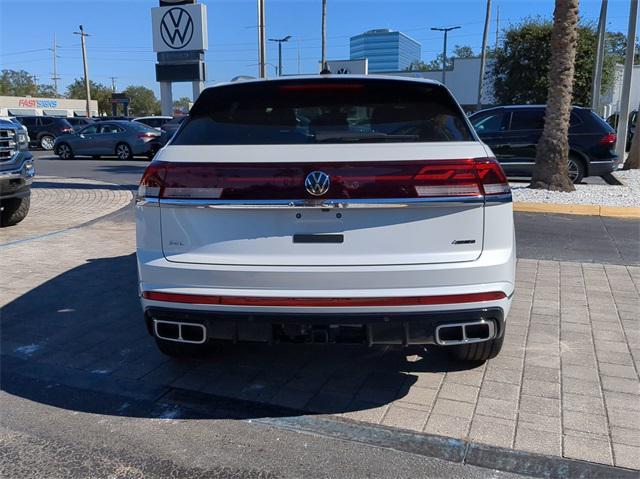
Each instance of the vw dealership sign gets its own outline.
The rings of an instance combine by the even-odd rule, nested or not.
[[[155,52],[188,51],[200,51],[208,49],[208,41],[206,17],[206,6],[202,4],[193,4],[179,6],[157,7],[152,9],[153,48]]]

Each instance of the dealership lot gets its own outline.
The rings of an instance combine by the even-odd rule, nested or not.
[[[126,405],[140,399],[159,402],[158,416],[188,417],[187,411],[195,410],[209,418],[225,418],[225,405],[212,409],[213,398],[231,398],[265,406],[287,408],[294,415],[330,415],[373,424],[468,440],[499,447],[640,470],[640,424],[636,421],[640,399],[640,325],[636,314],[640,306],[640,268],[624,235],[639,228],[637,222],[618,220],[607,224],[617,251],[612,264],[566,261],[576,251],[590,252],[589,247],[580,249],[574,234],[574,248],[558,249],[558,261],[548,259],[541,233],[530,229],[521,243],[517,277],[517,290],[509,320],[505,345],[500,356],[486,364],[466,369],[435,349],[364,348],[356,346],[249,345],[221,346],[205,359],[177,362],[158,353],[142,322],[136,288],[135,243],[129,189],[99,181],[40,178],[34,187],[34,215],[17,228],[0,231],[0,249],[4,258],[0,272],[9,288],[3,295],[2,365],[3,389],[10,394],[57,407],[89,413],[101,413],[99,407],[66,396],[47,393],[46,386],[23,388],[25,378],[34,385],[49,381],[94,393],[117,394],[121,400],[119,416],[139,415]],[[544,220],[553,228],[563,225],[563,236],[573,227],[571,218],[550,216]],[[68,214],[64,205],[94,201],[84,213]],[[261,419],[266,414],[257,406],[252,418]],[[583,234],[596,229],[580,222]],[[518,224],[534,224],[526,218],[520,215]],[[534,255],[547,259],[524,259]]]

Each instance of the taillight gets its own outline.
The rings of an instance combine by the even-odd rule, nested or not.
[[[69,127],[60,128],[63,133],[71,133],[75,130],[73,128]]]
[[[338,163],[330,162],[321,164],[289,163],[185,163],[154,162],[149,165],[140,183],[139,196],[166,198],[252,200],[393,199],[431,197],[476,197],[509,193],[510,189],[505,174],[497,161],[492,158],[475,158],[477,159]],[[313,196],[306,190],[305,181],[308,174],[318,169],[330,176],[329,190],[321,196]]]
[[[154,139],[160,136],[160,134],[159,133],[149,132],[143,132],[145,133],[140,133],[137,135],[139,139],[146,140]]]
[[[608,133],[599,140],[598,144],[603,145],[609,146],[613,146],[616,144],[617,140],[617,135],[614,133]]]

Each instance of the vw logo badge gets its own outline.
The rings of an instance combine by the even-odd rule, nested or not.
[[[305,187],[308,193],[314,196],[319,196],[323,195],[327,193],[330,187],[330,176],[322,171],[313,171],[306,176],[305,183]]]
[[[192,39],[194,31],[194,27],[193,20],[187,11],[182,8],[176,7],[168,10],[162,17],[160,26],[161,36],[164,43],[169,47],[175,49],[180,49],[186,46]]]

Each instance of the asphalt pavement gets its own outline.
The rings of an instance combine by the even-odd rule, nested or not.
[[[640,248],[637,243],[640,232],[640,221],[592,216],[563,215],[532,213],[515,213],[517,244],[517,254],[519,258],[616,264],[640,264]],[[84,158],[68,161],[60,160],[49,152],[35,151],[37,175],[76,178],[85,178],[114,183],[134,190],[149,160],[121,161],[114,157],[106,157],[99,160]],[[594,182],[599,182],[600,178],[594,178]]]

